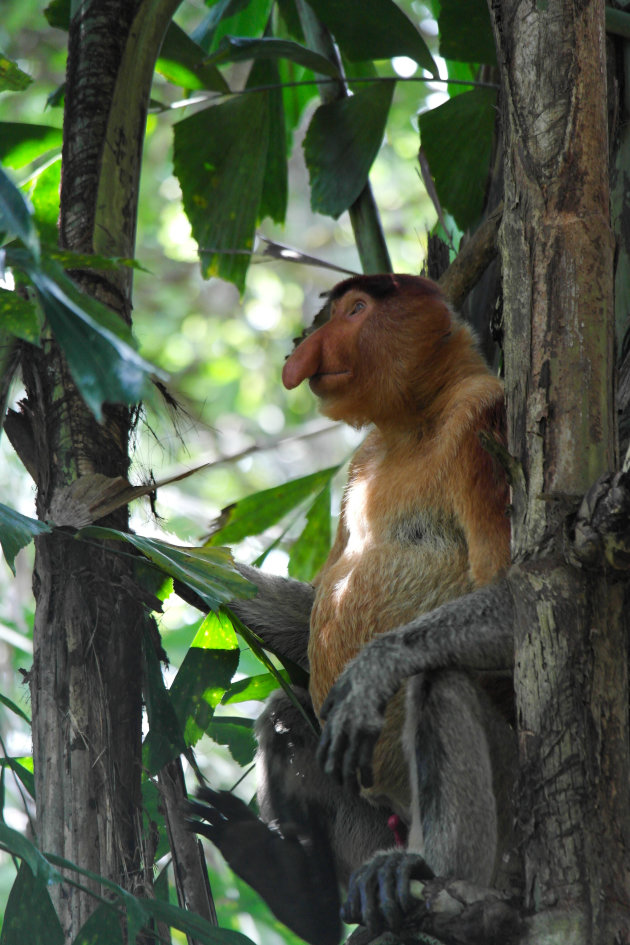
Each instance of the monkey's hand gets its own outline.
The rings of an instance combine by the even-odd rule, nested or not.
[[[187,804],[190,828],[209,839],[219,849],[234,872],[259,893],[279,920],[312,945],[338,945],[341,933],[339,918],[339,896],[335,867],[325,824],[318,810],[302,808],[286,811],[291,821],[272,829],[255,815],[245,803],[229,792],[218,792],[203,787],[198,794],[199,800]]]
[[[425,880],[432,879],[434,875],[421,855],[404,851],[390,851],[376,855],[352,874],[349,884],[347,899],[342,909],[342,919],[348,923],[356,923],[366,926],[371,933],[377,933],[385,929],[396,930],[402,925],[408,912],[418,902],[410,893],[410,883],[412,879]]]
[[[346,667],[330,691],[321,708],[320,715],[325,724],[317,752],[317,759],[324,771],[340,784],[356,793],[359,789],[358,770],[361,785],[369,788],[372,784],[372,757],[375,745],[383,726],[386,705],[401,684],[400,674],[386,672],[392,662],[388,657],[387,637],[372,640]]]

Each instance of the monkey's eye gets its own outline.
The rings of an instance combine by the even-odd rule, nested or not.
[[[361,300],[357,300],[352,307],[348,314],[351,316],[357,314],[361,311],[366,307],[366,303]]]

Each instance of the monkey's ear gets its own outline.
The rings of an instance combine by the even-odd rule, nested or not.
[[[311,945],[338,945],[341,935],[339,890],[332,851],[328,840],[325,819],[320,812],[300,804],[298,811],[282,811],[291,817],[274,830],[256,817],[246,804],[229,792],[217,792],[203,787],[198,793],[199,801],[188,802],[189,827],[209,839],[220,851],[232,869],[262,897],[278,919]]]

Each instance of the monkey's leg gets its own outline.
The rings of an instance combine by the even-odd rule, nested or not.
[[[430,879],[432,875],[456,877],[484,887],[494,883],[503,854],[509,845],[510,819],[509,803],[514,769],[515,748],[513,732],[468,674],[455,671],[439,671],[410,679],[408,686],[404,745],[409,762],[412,791],[412,819],[407,851],[375,857],[352,877],[343,916],[347,921],[360,922],[372,930],[400,927],[406,914],[416,903],[410,893],[410,879]]]
[[[315,760],[318,727],[306,692],[298,690],[296,694],[304,708],[311,716],[315,731],[285,693],[277,692],[271,698],[257,723],[260,820],[241,800],[226,792],[201,791],[200,801],[190,805],[190,813],[202,818],[207,823],[194,822],[193,828],[215,843],[233,869],[261,895],[279,919],[312,945],[337,945],[341,934],[339,918],[339,883],[346,881],[351,871],[380,847],[392,845],[393,837],[387,826],[388,811],[376,807],[342,789],[321,771]]]
[[[257,759],[259,809],[263,819],[268,822],[284,821],[287,804],[295,805],[296,799],[308,809],[314,806],[323,812],[327,836],[335,858],[338,882],[346,886],[351,873],[377,850],[394,846],[393,835],[387,825],[391,810],[376,806],[343,788],[323,772],[316,760],[317,736],[298,709],[283,692],[278,691],[272,696],[257,723],[259,747]],[[319,733],[319,725],[312,712],[310,698],[304,690],[294,690],[302,706],[311,717],[315,729]]]

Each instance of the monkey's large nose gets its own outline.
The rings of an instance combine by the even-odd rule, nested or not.
[[[286,389],[290,390],[296,387],[304,380],[309,378],[318,373],[320,366],[321,343],[317,330],[302,342],[293,352],[285,363],[282,374],[282,381]]]

